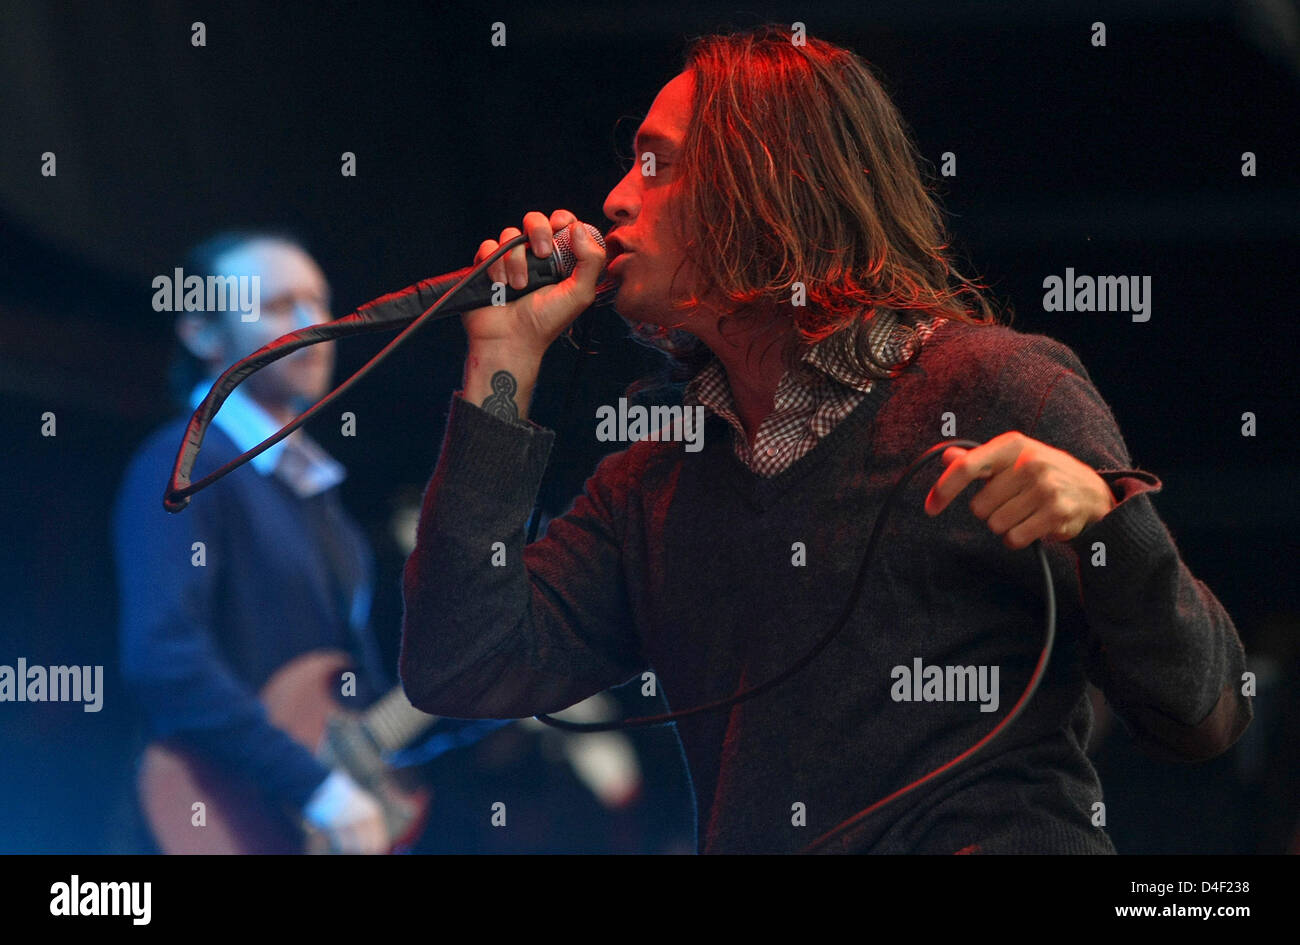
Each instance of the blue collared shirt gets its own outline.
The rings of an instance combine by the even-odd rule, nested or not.
[[[248,461],[262,475],[276,475],[301,498],[309,498],[337,485],[346,478],[346,470],[301,429]],[[278,431],[281,425],[247,393],[237,386],[229,394],[211,422],[230,438],[241,452],[247,451]],[[349,622],[355,633],[368,623],[374,589],[366,582],[361,582],[352,599]],[[190,394],[190,409],[196,409],[211,389],[213,379],[205,379],[197,384]]]
[[[330,456],[300,428],[288,437],[250,460],[251,465],[262,475],[277,474],[299,497],[306,498],[324,491],[342,482],[346,476],[345,468]],[[280,429],[280,424],[248,394],[237,386],[230,393],[213,419],[213,423],[234,442],[241,452],[249,450]],[[190,397],[190,408],[195,409],[207,395],[214,381],[207,379],[195,386]]]

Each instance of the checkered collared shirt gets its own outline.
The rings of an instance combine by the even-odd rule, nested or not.
[[[850,357],[855,331],[866,330],[873,357],[888,366],[906,359],[913,346],[924,342],[939,323],[940,318],[922,319],[911,330],[890,310],[880,310],[870,322],[836,332],[806,350],[797,369],[785,373],[775,392],[773,411],[762,421],[752,446],[737,414],[734,400],[722,362],[715,357],[684,388],[683,403],[689,407],[699,404],[726,420],[732,426],[735,455],[752,471],[763,478],[770,478],[788,469],[852,412],[872,389],[875,380],[889,375],[869,364],[865,371]]]

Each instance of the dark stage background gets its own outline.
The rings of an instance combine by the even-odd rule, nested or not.
[[[110,503],[129,453],[167,414],[165,379],[172,315],[151,310],[153,276],[173,271],[186,247],[215,229],[260,224],[299,232],[331,280],[339,316],[374,297],[471,261],[478,244],[532,209],[568,208],[592,223],[621,172],[615,146],[617,120],[642,116],[661,85],[678,72],[686,39],[711,29],[800,20],[812,35],[850,46],[877,67],[930,163],[953,151],[959,173],[937,183],[959,249],[1024,331],[1048,334],[1073,347],[1112,406],[1137,464],[1165,481],[1156,503],[1190,566],[1232,613],[1261,681],[1256,723],[1230,754],[1202,766],[1164,765],[1141,756],[1117,726],[1096,747],[1113,839],[1122,853],[1283,851],[1297,829],[1297,716],[1296,481],[1293,287],[1299,238],[1300,15],[1295,2],[900,2],[792,4],[445,4],[61,3],[9,0],[0,13],[0,529],[0,663],[104,664],[107,696],[98,715],[68,704],[0,704],[0,851],[107,852],[133,849],[127,822],[135,717],[116,676],[116,605],[109,537]],[[641,802],[628,812],[603,811],[538,733],[514,726],[429,766],[440,800],[428,849],[653,852],[691,849],[690,799],[671,732],[634,733],[647,783]],[[458,318],[433,324],[336,406],[356,413],[360,435],[344,439],[331,419],[307,428],[349,471],[344,500],[370,533],[380,568],[374,623],[392,658],[399,634],[401,546],[394,521],[417,500],[435,461],[450,393],[459,385],[464,346]],[[533,416],[559,433],[544,501],[550,514],[563,513],[602,453],[590,416],[658,358],[625,338],[625,325],[608,309],[590,312],[598,353],[585,359],[570,411],[562,409],[577,353],[561,343],[549,353]],[[1069,267],[1081,273],[1151,275],[1154,308],[1147,324],[1121,314],[1044,312],[1042,280]],[[530,809],[532,829],[491,833],[483,810],[503,784]],[[386,334],[340,344],[340,379],[379,350]],[[492,22],[507,24],[507,46],[490,46]],[[41,437],[43,412],[57,414],[58,436]],[[207,46],[192,47],[190,23],[205,22]],[[44,151],[57,154],[57,177],[40,175]],[[356,153],[356,177],[340,175],[342,152]],[[1240,435],[1244,411],[1258,417],[1258,436]],[[1094,21],[1107,24],[1106,47],[1089,42]],[[1257,176],[1241,175],[1244,151],[1257,155]]]

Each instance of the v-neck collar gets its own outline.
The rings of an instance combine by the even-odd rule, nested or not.
[[[778,501],[794,484],[808,475],[838,449],[842,440],[870,423],[887,397],[892,386],[892,379],[877,379],[871,390],[853,410],[807,452],[788,467],[773,477],[765,478],[753,472],[736,456],[730,435],[733,431],[724,419],[716,415],[710,415],[709,420],[718,432],[714,434],[724,441],[722,463],[722,476],[749,504],[759,511],[765,511]]]

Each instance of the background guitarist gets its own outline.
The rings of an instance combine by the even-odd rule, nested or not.
[[[229,297],[224,311],[180,311],[174,324],[180,348],[172,384],[182,402],[183,414],[153,433],[133,456],[117,498],[114,527],[121,619],[120,647],[123,675],[142,708],[149,738],[167,738],[229,773],[242,775],[276,806],[301,815],[342,852],[382,853],[391,846],[377,800],[340,769],[332,770],[270,721],[255,692],[281,667],[303,653],[324,648],[350,652],[357,672],[355,702],[358,709],[395,683],[385,671],[368,625],[374,561],[362,531],[339,502],[343,467],[300,430],[251,461],[252,469],[223,478],[183,515],[166,514],[160,502],[166,470],[171,468],[186,420],[223,368],[286,332],[331,318],[329,286],[319,266],[297,241],[275,234],[256,232],[217,236],[191,251],[184,276],[259,276],[256,319]],[[195,480],[264,439],[328,391],[334,364],[334,344],[309,346],[255,374],[233,392],[214,420],[194,473]]]

